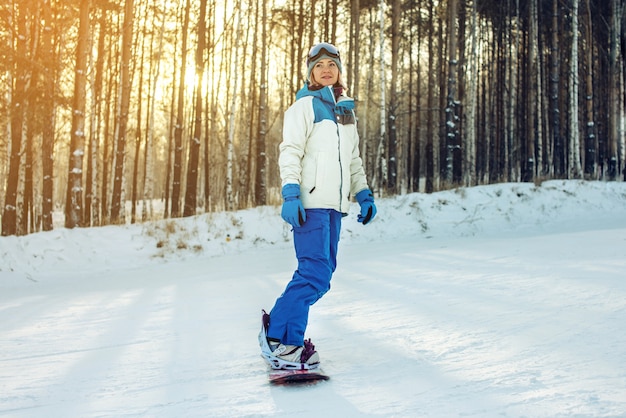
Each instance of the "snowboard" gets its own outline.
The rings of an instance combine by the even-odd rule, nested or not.
[[[270,383],[276,385],[299,384],[312,384],[324,380],[328,380],[331,378],[323,372],[320,368],[312,369],[307,370],[303,369],[287,370],[278,369],[280,370],[271,369],[269,373],[269,379]]]

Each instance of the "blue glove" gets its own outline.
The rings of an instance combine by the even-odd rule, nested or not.
[[[281,217],[288,223],[294,227],[300,227],[306,220],[306,213],[300,199],[300,186],[297,184],[285,184],[282,189],[282,195],[284,199],[281,212]]]
[[[360,222],[364,225],[368,224],[375,216],[377,212],[372,192],[368,189],[365,189],[356,194],[356,198],[360,206],[360,213],[358,216],[358,222]]]

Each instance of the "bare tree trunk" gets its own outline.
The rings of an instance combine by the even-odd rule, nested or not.
[[[107,86],[106,97],[110,97],[105,102],[105,107],[103,116],[104,120],[103,139],[102,177],[101,189],[101,216],[102,220],[101,224],[108,224],[110,220],[109,193],[110,179],[110,173],[113,169],[112,162],[110,157],[113,152],[113,143],[114,139],[110,132],[116,128],[110,126],[113,121],[111,115],[115,110],[112,109],[117,101],[119,94],[118,84],[116,83],[117,79],[111,76]],[[119,52],[116,48],[114,51],[109,51],[108,56],[108,68],[113,68],[112,62]]]
[[[26,58],[28,47],[26,36],[16,36],[13,41],[15,46],[15,55],[23,58],[15,62],[11,76],[12,88],[10,102],[10,142],[8,175],[6,181],[5,197],[2,220],[2,236],[15,235],[17,231],[17,211],[19,176],[21,165],[21,153],[24,123],[27,84],[30,78],[30,73],[26,66]],[[18,24],[17,33],[26,33],[27,16],[31,11],[25,6],[13,18]]]
[[[480,78],[479,97],[480,109],[479,116],[478,139],[480,144],[480,148],[477,157],[480,161],[479,166],[480,176],[481,180],[486,183],[496,180],[499,174],[494,163],[496,151],[493,131],[494,107],[494,102],[492,90],[494,90],[484,76]],[[492,63],[483,67],[479,67],[482,75],[486,73],[491,74],[495,72],[495,49],[496,42],[489,40],[485,49],[484,54],[486,62]]]
[[[98,157],[100,141],[100,128],[102,112],[102,97],[103,73],[105,58],[105,35],[107,30],[106,19],[107,11],[102,7],[99,11],[98,26],[97,55],[91,86],[92,92],[91,98],[90,127],[90,132],[87,161],[87,170],[85,184],[85,199],[84,222],[86,226],[99,225],[97,189],[98,187],[97,174],[99,168],[98,161]]]
[[[570,103],[569,107],[570,118],[569,116],[570,124],[569,129],[570,133],[569,150],[569,163],[568,161],[569,170],[568,177],[571,179],[577,179],[581,177],[582,173],[580,157],[580,142],[579,119],[579,109],[578,100],[579,84],[578,80],[579,76],[578,65],[578,7],[579,0],[572,0],[571,16],[572,22],[572,31],[571,52],[569,76],[569,99]]]
[[[376,184],[381,191],[387,186],[387,158],[385,154],[386,120],[386,109],[385,68],[385,52],[384,48],[385,30],[385,25],[384,10],[385,4],[384,0],[380,0],[379,5],[379,37],[380,81],[380,129],[378,145],[376,157],[377,166],[377,179]]]
[[[419,117],[413,117],[419,114],[419,97],[414,92],[419,81],[419,65],[416,67],[414,59],[415,56],[413,52],[415,47],[419,51],[420,44],[419,37],[414,34],[419,32],[420,25],[412,25],[415,21],[415,6],[409,10],[409,19],[411,23],[408,35],[408,61],[409,65],[408,82],[408,124],[406,136],[406,144],[405,163],[406,167],[405,172],[407,185],[406,189],[410,193],[415,191],[414,174],[414,157],[418,149],[416,137],[415,133],[417,132],[416,126],[419,126]],[[417,101],[416,107],[413,105]],[[417,61],[419,63],[419,57]]]
[[[172,183],[173,171],[173,165],[172,161],[175,151],[175,136],[177,121],[175,116],[176,112],[177,92],[177,83],[179,83],[177,77],[179,74],[177,67],[177,60],[179,56],[177,53],[178,43],[177,33],[180,33],[178,23],[179,14],[177,11],[177,22],[175,34],[176,34],[173,44],[174,48],[172,56],[172,69],[171,74],[172,78],[169,103],[168,132],[168,143],[165,185],[164,208],[164,218],[169,218],[171,214],[171,194],[174,188]]]
[[[193,130],[193,137],[190,142],[189,149],[189,158],[188,162],[185,201],[183,215],[184,217],[195,215],[197,206],[197,189],[200,148],[202,132],[203,102],[203,98],[204,88],[203,79],[205,67],[204,62],[204,56],[206,48],[206,16],[207,0],[200,0],[200,8],[198,22],[198,38],[195,62],[196,77],[195,96],[195,116]]]
[[[530,0],[529,13],[529,25],[528,48],[529,59],[528,60],[528,101],[527,112],[525,165],[523,168],[523,181],[530,182],[534,180],[535,174],[535,144],[537,116],[537,100],[538,90],[537,86],[538,46],[538,29],[537,0]]]
[[[331,20],[332,16],[332,10],[330,6],[330,4],[331,0],[326,0],[325,5],[324,13],[324,17],[322,20],[324,26],[323,27],[323,40],[328,41],[330,37],[330,32],[329,23]]]
[[[316,18],[317,14],[316,9],[316,0],[311,0],[310,8],[310,12],[309,19],[310,19],[309,30],[307,46],[310,47],[316,42]],[[265,8],[266,1],[261,0]],[[352,39],[349,40],[352,42]]]
[[[244,69],[252,67],[248,63],[249,59],[253,64],[256,60],[256,47],[251,57],[248,51],[251,29],[251,25],[240,26],[241,34],[236,35],[239,39],[237,45],[241,57],[236,64],[244,70],[239,73],[239,105],[235,123],[239,130],[240,158],[237,158],[238,194],[238,208],[247,207],[252,191],[250,180],[251,173],[256,159],[252,157],[256,141],[253,142],[255,121],[258,111],[257,107],[258,89],[253,81],[256,77],[249,77],[252,73]],[[251,21],[250,7],[246,7],[248,13],[244,14],[244,10],[240,10],[238,18],[247,21]],[[240,8],[245,7],[240,1]],[[247,134],[247,141],[243,140]]]
[[[448,13],[449,17],[448,30],[448,70],[447,79],[448,83],[447,88],[446,121],[446,140],[447,148],[445,167],[446,179],[450,185],[459,184],[461,180],[460,176],[461,172],[460,162],[461,148],[459,125],[459,117],[457,114],[457,68],[458,64],[457,55],[457,35],[456,31],[457,21],[457,0],[449,0],[448,5]]]
[[[507,44],[506,33],[502,31],[496,31],[490,52],[493,56],[486,61],[492,62],[491,66],[493,67],[492,86],[488,88],[488,99],[490,110],[486,116],[489,120],[488,125],[488,130],[490,137],[490,153],[489,151],[490,180],[494,182],[499,181],[509,181],[511,163],[513,151],[513,147],[509,147],[506,136],[506,115],[498,109],[505,109],[506,99],[506,93],[508,89],[507,83],[507,58],[511,58],[513,52],[507,52],[502,46]]]
[[[332,0],[332,3],[330,17],[331,15],[330,42],[333,44],[335,44],[337,40],[337,21],[338,15],[337,11],[338,7],[338,0]]]
[[[438,89],[438,104],[436,108],[438,135],[434,138],[438,145],[434,148],[437,149],[436,165],[437,185],[440,190],[443,181],[445,181],[447,164],[446,156],[447,152],[446,127],[446,114],[445,116],[447,93],[447,68],[446,59],[448,46],[446,40],[444,28],[445,28],[444,21],[445,16],[441,13],[437,13],[437,38],[438,50],[436,56],[437,80],[436,85]]]
[[[559,0],[553,0],[552,14],[551,35],[550,72],[550,118],[552,123],[550,127],[551,135],[551,149],[552,161],[548,162],[556,176],[561,176],[565,173],[563,155],[564,148],[562,142],[562,137],[560,119],[560,103],[559,99],[560,85],[560,70],[559,23]]]
[[[205,98],[206,118],[205,116],[204,157],[204,168],[203,172],[204,176],[204,205],[205,211],[211,211],[211,192],[212,188],[211,179],[211,160],[212,140],[214,137],[213,127],[215,126],[215,107],[213,102],[216,92],[208,93]],[[215,56],[215,40],[216,36],[215,32],[217,15],[215,11],[216,7],[216,2],[212,0],[210,4],[208,31],[207,31],[209,39],[207,42],[209,49],[209,56]],[[207,70],[209,74],[213,73],[213,69],[215,66],[215,61],[212,59],[208,61]]]
[[[358,77],[359,73],[359,42],[358,42],[360,34],[360,0],[354,0],[350,2],[350,20],[349,25],[350,29],[348,59],[348,68],[350,71],[348,82],[348,90],[351,91],[351,95],[358,103],[358,85],[359,81]],[[312,1],[314,6],[315,0]]]
[[[506,153],[509,157],[508,170],[508,181],[519,181],[521,175],[519,143],[520,143],[519,133],[522,123],[518,117],[519,109],[523,108],[518,96],[520,91],[523,91],[520,85],[520,81],[521,65],[518,56],[522,46],[522,36],[518,29],[521,23],[520,7],[519,0],[514,0],[515,6],[515,15],[514,28],[512,24],[510,31],[513,38],[515,57],[510,54],[510,70],[509,74],[510,83],[509,108],[509,137],[506,144],[507,148]]]
[[[26,235],[30,232],[34,232],[33,193],[33,155],[36,151],[33,145],[33,138],[36,118],[30,117],[25,120],[26,124],[26,128],[24,136],[23,176],[23,186],[22,201],[21,206],[18,202],[18,209],[17,235]],[[30,99],[26,101],[26,114],[31,114],[36,107],[34,95],[29,93]],[[33,69],[32,73],[33,85],[39,77],[37,69]]]
[[[176,71],[172,72],[171,96],[169,114],[169,118],[170,123],[168,127],[168,143],[165,186],[164,207],[164,218],[169,218],[170,216],[171,191],[174,187],[170,187],[173,169],[172,164],[172,159],[174,152],[175,144],[174,133],[176,122],[174,119],[174,111],[176,100]],[[173,68],[177,67],[174,63]]]
[[[434,7],[433,0],[429,0],[428,11],[428,64],[428,80],[427,107],[427,120],[426,143],[425,147],[426,169],[425,177],[426,181],[425,188],[426,193],[432,193],[434,190],[434,146],[433,142],[434,130],[434,90],[435,77],[434,70],[434,61],[433,57],[435,52],[433,37],[434,37]]]
[[[219,130],[218,115],[221,111],[222,103],[218,89],[211,89],[211,97],[210,116],[211,124],[207,141],[213,150],[212,155],[209,156],[216,165],[222,168],[226,160],[226,157],[223,152],[226,142],[222,143]],[[207,196],[211,197],[211,192],[217,196],[213,201],[212,206],[215,207],[225,201],[226,198],[225,189],[221,187],[222,183],[217,184],[222,180],[219,175],[224,174],[226,170],[213,170],[213,179],[207,183]],[[215,85],[220,87],[229,91],[229,77],[225,82],[223,78],[227,76],[229,70],[227,53],[231,48],[223,48],[219,62],[219,66],[214,64],[214,68],[213,73],[217,73],[217,80],[214,80]],[[224,9],[223,22],[228,20],[226,8]]]
[[[233,185],[234,171],[233,167],[234,159],[234,137],[236,112],[237,98],[237,92],[239,53],[239,48],[235,46],[235,52],[234,59],[231,63],[231,75],[234,82],[232,90],[233,93],[231,99],[229,114],[228,141],[227,146],[227,171],[226,196],[227,210],[231,211],[235,209],[235,197],[233,189]],[[235,16],[236,25],[234,34],[235,36],[235,45],[239,45],[241,33],[240,24],[240,1],[237,1],[235,8],[236,18]]]
[[[56,34],[52,31],[42,31],[42,60],[45,65],[43,72],[43,99],[42,110],[44,122],[42,128],[42,149],[41,153],[42,161],[42,230],[49,231],[53,229],[53,225],[54,173],[54,155],[55,117],[55,103],[54,94],[56,79],[56,70],[55,37]],[[56,16],[56,12],[53,8],[51,2],[46,2],[42,5],[43,11],[43,18],[44,24],[48,27],[54,27],[54,16]]]
[[[23,74],[18,74],[18,78],[24,76],[27,80],[25,85],[24,98],[22,105],[24,118],[22,126],[22,148],[20,152],[21,157],[19,175],[18,185],[16,231],[17,235],[24,235],[35,231],[35,217],[33,201],[34,197],[33,176],[33,161],[40,148],[34,146],[34,136],[40,122],[38,105],[40,88],[40,72],[42,68],[39,53],[41,46],[39,40],[41,36],[41,27],[38,23],[41,19],[41,9],[34,3],[22,4],[18,19],[25,20],[25,32],[19,32],[19,36],[27,39],[27,48],[24,55],[17,58],[26,61]]]
[[[422,98],[422,93],[423,89],[422,82],[422,72],[420,68],[422,62],[421,55],[418,53],[416,64],[416,81],[415,100],[416,104],[414,134],[412,135],[414,144],[413,147],[413,155],[410,157],[412,161],[411,168],[412,186],[411,191],[416,192],[420,191],[420,185],[422,162],[421,158],[422,140],[422,106],[424,102]],[[420,24],[416,33],[417,39],[417,51],[422,50],[424,25]],[[421,10],[416,10],[416,16],[421,16]]]
[[[258,101],[260,92],[258,75],[258,52],[259,8],[258,1],[254,0],[254,9],[252,5],[248,7],[246,20],[254,23],[246,26],[245,33],[245,40],[242,46],[243,47],[244,57],[250,55],[249,74],[242,78],[241,87],[241,97],[242,105],[239,118],[239,123],[246,128],[247,134],[247,150],[245,170],[241,178],[241,185],[243,192],[244,202],[244,207],[248,207],[248,205],[255,205],[256,166],[257,162],[258,125],[259,107]],[[248,54],[251,33],[252,35],[252,52]],[[244,59],[242,65],[246,66],[246,59]]]
[[[153,147],[149,142],[152,138],[152,127],[154,120],[154,79],[156,78],[154,68],[159,66],[161,60],[154,60],[154,46],[155,36],[160,33],[162,39],[162,30],[160,31],[157,25],[157,17],[158,9],[156,5],[152,5],[147,7],[147,12],[151,13],[149,26],[153,29],[149,35],[148,48],[148,57],[150,57],[147,70],[147,76],[146,85],[147,89],[146,104],[146,110],[143,140],[145,144],[143,150],[142,171],[141,178],[137,180],[141,185],[142,194],[136,198],[141,201],[141,214],[140,218],[142,222],[146,220],[148,215],[148,204],[152,209],[152,189],[148,195],[146,188],[146,183],[148,178],[152,176],[152,169],[148,177],[148,160]],[[148,25],[146,17],[146,25]],[[163,17],[166,14],[162,13]]]
[[[183,129],[184,125],[185,85],[187,45],[187,34],[189,23],[190,0],[187,0],[184,13],[183,24],[181,29],[182,33],[181,66],[179,73],[178,98],[176,120],[174,128],[174,158],[173,179],[171,201],[171,216],[174,218],[180,217],[180,204],[182,168],[182,155],[183,151],[182,142]]]
[[[590,0],[585,0],[585,40],[584,44],[585,60],[585,124],[586,128],[585,135],[585,152],[583,153],[584,163],[584,173],[589,178],[596,178],[597,174],[597,155],[598,143],[595,125],[594,108],[594,98],[593,75],[594,71],[593,54],[592,22],[591,13]]]
[[[136,215],[138,201],[139,191],[138,191],[141,144],[143,139],[143,135],[141,129],[143,113],[144,81],[145,53],[145,41],[147,34],[147,24],[143,23],[143,32],[140,37],[141,41],[139,48],[140,52],[139,65],[139,77],[137,85],[137,96],[139,99],[137,102],[136,116],[135,139],[134,144],[135,146],[133,160],[133,168],[131,190],[131,223],[134,224],[136,222],[137,214]],[[143,20],[147,19],[144,15]]]
[[[156,104],[156,93],[157,85],[160,75],[160,66],[161,60],[151,60],[151,66],[150,75],[152,84],[150,89],[151,93],[150,97],[149,114],[147,124],[147,133],[145,149],[144,168],[144,186],[142,220],[144,221],[151,217],[153,213],[152,200],[155,198],[154,193],[154,140]],[[163,5],[161,22],[159,30],[159,34],[158,45],[156,54],[159,58],[163,51],[163,44],[166,22],[166,15],[165,10],[168,3],[164,0]],[[154,39],[151,39],[152,46]]]
[[[537,85],[536,90],[536,104],[535,153],[535,159],[534,176],[546,174],[548,170],[545,170],[543,156],[545,144],[544,129],[545,118],[549,108],[546,107],[544,98],[543,73],[544,61],[543,54],[539,53],[537,55],[536,75],[535,76]],[[539,51],[541,47],[538,40],[537,50]],[[539,28],[539,21],[536,26]]]
[[[90,26],[90,0],[80,2],[80,20],[78,40],[76,51],[76,65],[74,87],[74,99],[72,109],[72,124],[69,167],[66,205],[65,210],[65,228],[73,228],[77,226],[83,226],[83,188],[82,184],[83,170],[83,158],[85,151],[85,122],[86,100],[87,70],[89,48]]]
[[[258,138],[256,149],[256,157],[255,194],[255,204],[260,205],[267,205],[267,178],[266,171],[267,167],[266,144],[267,117],[268,87],[267,83],[268,57],[267,51],[268,47],[267,36],[267,6],[265,1],[261,0],[261,23],[262,27],[261,32],[261,43],[260,84],[259,99],[260,101],[257,134]]]
[[[477,11],[476,1],[471,1],[471,11],[469,35],[470,37],[470,48],[468,62],[467,92],[465,110],[466,121],[464,125],[465,151],[465,178],[464,182],[465,186],[472,186],[477,184],[476,173],[476,130],[477,100],[478,66],[477,52],[478,40]]]
[[[609,25],[609,118],[608,159],[607,180],[616,180],[619,171],[618,162],[618,145],[620,129],[621,113],[623,109],[622,102],[621,74],[619,33],[621,33],[621,11],[622,7],[619,0],[610,0],[611,19]]]
[[[401,4],[400,0],[394,0],[392,4],[392,15],[391,38],[392,47],[391,54],[391,71],[390,100],[388,114],[388,125],[389,129],[388,140],[388,156],[387,179],[387,191],[392,194],[397,193],[397,178],[398,174],[397,155],[397,129],[396,122],[399,105],[398,100],[398,64],[400,52],[400,28]],[[383,72],[381,79],[383,86],[385,78]],[[383,55],[381,49],[381,59]],[[380,71],[384,71],[382,67]]]
[[[294,59],[292,63],[294,71],[291,72],[292,76],[291,76],[293,88],[291,89],[292,93],[289,98],[294,97],[300,86],[299,82],[306,77],[297,77],[298,84],[293,84],[293,76],[297,74],[301,74],[301,70],[303,67],[301,64],[301,60],[305,53],[303,46],[303,40],[305,25],[304,21],[305,9],[304,0],[298,0],[297,15],[294,16],[294,22],[296,25],[296,32],[293,37],[293,45],[292,56]],[[327,26],[330,19],[324,19],[324,22]],[[328,40],[327,35],[324,40]]]
[[[123,33],[122,36],[122,47],[120,81],[120,95],[119,108],[117,112],[118,123],[116,135],[115,160],[111,217],[111,222],[115,224],[124,222],[125,210],[123,192],[126,138],[132,85],[130,68],[133,38],[133,27],[134,17],[133,0],[126,0],[125,5]]]
[[[369,135],[369,118],[370,100],[364,100],[362,112],[364,116],[359,119],[363,122],[359,124],[360,130],[360,151],[361,157],[364,162],[367,175],[371,182],[370,186],[374,189],[377,189],[377,174],[378,162],[372,158],[374,154],[371,150],[372,144]],[[370,27],[367,45],[368,49],[368,56],[366,86],[366,92],[372,91],[374,83],[375,65],[375,47],[376,43],[373,29],[374,25],[374,12],[372,7],[368,14],[368,27]]]

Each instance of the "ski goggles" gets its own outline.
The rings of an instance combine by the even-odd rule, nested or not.
[[[308,54],[306,63],[307,67],[311,62],[315,61],[324,55],[340,60],[340,54],[338,49],[332,44],[323,42],[315,45],[311,48]]]

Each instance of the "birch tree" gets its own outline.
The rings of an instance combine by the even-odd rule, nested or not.
[[[267,79],[268,63],[268,56],[267,51],[268,47],[267,34],[267,5],[265,1],[261,0],[261,49],[259,103],[260,101],[257,134],[258,139],[256,147],[256,165],[255,186],[254,190],[255,194],[255,204],[259,205],[263,205],[267,204],[267,178],[266,174],[267,162],[266,149],[267,123],[268,111],[267,107],[268,97],[268,83]]]
[[[579,120],[579,110],[578,99],[579,91],[578,50],[578,6],[579,0],[572,0],[571,17],[572,32],[571,53],[569,75],[570,75],[569,86],[569,97],[570,103],[569,107],[570,115],[569,119],[570,123],[569,128],[570,133],[569,160],[568,164],[569,168],[569,178],[574,179],[580,178],[582,173],[580,158],[580,143]]]
[[[448,49],[447,88],[447,102],[445,110],[446,116],[446,157],[445,166],[446,180],[451,184],[458,184],[460,181],[461,169],[460,165],[461,161],[460,157],[461,149],[460,145],[459,118],[457,114],[457,68],[458,64],[457,57],[457,35],[456,31],[457,19],[457,0],[449,0],[448,5]]]
[[[369,136],[370,128],[369,116],[371,107],[370,100],[364,100],[360,112],[365,116],[360,118],[361,122],[358,126],[360,129],[360,151],[361,157],[365,163],[366,174],[372,183],[371,187],[375,190],[378,184],[377,177],[378,179],[378,162],[374,159],[375,154],[371,149],[373,146]],[[376,46],[377,42],[374,30],[368,31],[367,53],[368,61],[367,60],[366,85],[365,89],[368,93],[373,90],[374,83]],[[375,20],[373,8],[368,11],[368,27],[371,29],[375,26],[374,22]]]
[[[143,206],[142,219],[145,221],[152,212],[152,202],[154,186],[154,180],[153,176],[154,168],[154,140],[156,105],[156,97],[157,83],[160,77],[160,69],[161,59],[155,60],[151,60],[151,82],[152,82],[149,111],[149,115],[147,125],[147,134],[145,151],[144,184]],[[157,57],[161,57],[163,52],[164,37],[166,21],[166,12],[167,0],[164,0],[161,12],[161,21],[158,34],[158,44],[156,54]]]
[[[30,80],[30,71],[27,67],[28,42],[27,31],[28,16],[33,12],[28,6],[28,1],[16,9],[12,19],[17,25],[17,33],[11,37],[11,41],[14,46],[14,63],[11,69],[11,78],[10,103],[9,107],[10,117],[9,167],[6,182],[5,196],[2,220],[2,236],[15,235],[17,231],[17,221],[18,189],[21,164],[21,157],[24,120],[28,84]]]
[[[421,11],[414,7],[410,11],[409,56],[409,78],[408,93],[409,97],[408,104],[409,123],[407,135],[406,156],[407,188],[409,192],[418,192],[420,184],[420,160],[421,154],[420,150],[421,102],[421,73],[419,69],[421,61],[421,54],[414,54],[414,50],[420,51],[422,46],[422,33]]]
[[[228,119],[227,159],[226,198],[227,210],[234,210],[235,206],[235,198],[233,188],[233,182],[234,172],[233,168],[234,150],[234,139],[237,98],[237,88],[239,64],[239,48],[235,48],[234,58],[231,62],[231,76],[234,81]],[[239,44],[241,34],[240,21],[240,1],[237,1],[235,7],[235,27],[234,32],[236,40],[235,46]]]
[[[559,18],[559,0],[552,0],[551,39],[550,64],[550,95],[549,95],[551,123],[550,129],[551,133],[551,140],[552,158],[550,162],[553,171],[557,175],[562,175],[565,171],[564,167],[563,154],[564,147],[562,143],[561,122],[560,124],[561,113],[559,97],[560,87],[560,52],[559,41],[560,37]]]
[[[55,119],[55,84],[57,80],[57,72],[55,48],[56,39],[55,18],[57,11],[53,9],[53,3],[49,1],[42,4],[42,16],[45,27],[49,30],[42,30],[42,62],[46,64],[42,71],[43,83],[43,96],[42,111],[43,117],[41,158],[42,156],[42,231],[49,231],[53,229],[54,188],[54,155]]]
[[[348,81],[353,98],[358,102],[359,98],[360,68],[359,40],[361,35],[360,15],[361,9],[360,4],[360,0],[352,0],[350,3],[350,29],[348,59],[348,66],[350,70],[350,76]]]
[[[101,215],[103,224],[110,224],[111,212],[109,190],[111,187],[111,175],[115,158],[110,158],[114,153],[115,131],[116,124],[114,115],[117,110],[118,100],[120,96],[119,86],[120,80],[118,68],[118,64],[120,52],[119,42],[113,42],[107,53],[107,69],[106,74],[109,79],[106,85],[106,91],[105,96],[109,98],[105,102],[103,116],[104,123],[102,137],[102,170],[101,191],[100,195],[101,199]]]
[[[624,0],[452,0],[448,1],[302,0],[287,2],[253,0],[158,2],[135,1],[97,3],[87,0],[70,7],[58,0],[1,2],[0,59],[0,125],[5,135],[0,136],[0,205],[3,236],[52,229],[53,208],[60,207],[69,226],[103,225],[123,221],[125,193],[133,200],[133,221],[137,220],[138,200],[144,198],[142,220],[152,199],[165,196],[166,215],[189,216],[202,209],[236,209],[246,204],[264,204],[279,184],[276,143],[280,140],[280,120],[304,78],[302,58],[308,47],[318,41],[334,42],[341,48],[350,90],[357,102],[362,159],[376,193],[401,194],[406,179],[408,191],[420,190],[420,176],[424,175],[427,192],[459,182],[465,184],[557,178],[622,179],[626,149],[624,129]],[[84,10],[79,7],[91,4],[90,36],[85,37]],[[190,49],[195,49],[196,71],[188,71]],[[198,46],[189,43],[198,34]]]
[[[585,82],[585,141],[585,150],[583,154],[584,162],[584,172],[587,177],[594,178],[597,174],[597,153],[598,143],[595,125],[594,106],[594,94],[593,77],[594,69],[592,27],[593,29],[590,0],[585,0],[585,40],[584,44]]]
[[[387,182],[387,191],[392,194],[395,194],[397,190],[397,178],[398,174],[397,157],[397,128],[396,124],[399,105],[398,94],[398,70],[400,50],[400,40],[401,36],[400,32],[401,0],[394,0],[392,4],[391,13],[392,17],[391,28],[391,72],[390,95],[390,100],[388,112],[388,124],[389,128],[388,141],[388,159]],[[382,85],[384,85],[384,68],[381,68],[381,75]],[[381,60],[383,60],[385,50],[381,50]],[[381,132],[381,142],[383,139],[384,132]],[[384,45],[381,38],[381,46]]]
[[[379,40],[380,78],[380,127],[378,145],[376,157],[377,167],[377,177],[376,186],[382,189],[387,183],[387,158],[385,153],[386,125],[386,107],[385,64],[385,14],[384,12],[385,4],[384,0],[380,0],[379,5]]]
[[[621,68],[619,34],[621,33],[622,7],[620,0],[610,0],[609,48],[609,116],[608,120],[609,124],[608,153],[608,166],[606,174],[607,179],[612,180],[616,180],[619,171],[618,156],[618,145],[620,129],[620,125],[623,109],[622,103],[621,72]]]
[[[476,0],[471,0],[471,7],[469,33],[469,47],[467,77],[467,89],[465,109],[466,120],[464,132],[465,154],[466,159],[465,164],[466,169],[465,174],[464,185],[469,186],[474,185],[476,181],[476,125],[477,103],[478,63],[478,56],[477,52],[478,44],[478,33],[477,10]]]
[[[513,145],[518,143],[519,129],[523,125],[518,118],[518,110],[523,107],[518,99],[519,91],[522,91],[519,85],[520,61],[518,56],[522,47],[522,35],[520,32],[521,21],[520,10],[520,0],[513,0],[514,8],[513,16],[509,25],[509,39],[512,44],[508,56],[508,88],[507,131],[507,137],[505,142],[507,163],[507,177],[510,182],[519,178],[520,169],[519,150],[514,153],[514,149],[519,148]]]
[[[131,223],[135,223],[137,219],[137,208],[139,192],[138,190],[139,184],[139,174],[141,147],[143,139],[142,128],[144,87],[144,70],[146,66],[145,59],[145,44],[148,30],[147,17],[147,9],[144,9],[144,13],[140,10],[140,20],[144,22],[141,26],[142,30],[138,35],[139,41],[138,50],[139,70],[137,86],[137,97],[143,98],[137,102],[136,111],[134,139],[134,154],[132,162],[133,169],[132,171],[131,196],[130,200],[131,208]],[[140,0],[143,6],[147,5],[141,0]]]
[[[80,1],[80,19],[78,39],[76,54],[76,64],[74,84],[74,96],[72,108],[72,124],[68,181],[65,211],[65,228],[72,228],[83,225],[83,157],[85,153],[85,129],[86,93],[90,29],[90,0]]]
[[[98,162],[100,147],[100,134],[102,117],[103,101],[104,66],[106,54],[105,45],[107,30],[107,9],[103,6],[96,10],[98,14],[97,27],[93,24],[92,39],[97,34],[97,57],[93,66],[93,75],[90,79],[92,92],[90,105],[91,109],[89,117],[89,144],[87,152],[87,171],[85,179],[85,199],[84,222],[86,226],[99,225],[100,221],[98,203],[98,172],[100,169]]]
[[[111,216],[111,222],[115,224],[123,222],[124,216],[124,197],[123,193],[126,141],[132,84],[130,67],[132,50],[134,15],[133,0],[125,0],[122,39],[122,51],[120,65],[121,66],[119,87],[120,91],[120,96],[117,113],[117,119],[115,149],[115,159]]]
[[[216,89],[211,89],[206,95],[205,102],[206,114],[204,126],[205,126],[203,171],[204,187],[203,191],[204,197],[204,207],[206,211],[211,211],[211,193],[214,188],[211,179],[211,157],[213,145],[213,140],[216,136],[215,132],[217,121],[216,113],[217,109],[217,93]],[[210,6],[210,10],[208,14],[207,43],[210,52],[208,56],[215,56],[216,22],[218,18],[216,15],[216,1],[211,1]],[[214,59],[209,59],[207,63],[207,68],[208,74],[212,74],[215,70],[216,64]]]

